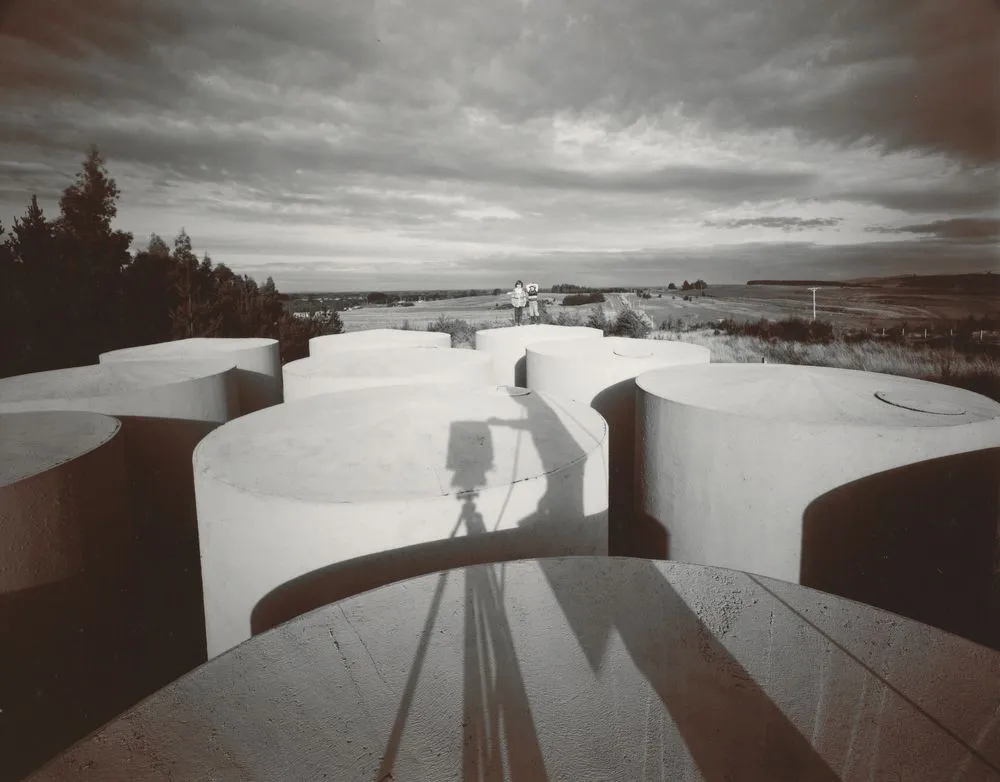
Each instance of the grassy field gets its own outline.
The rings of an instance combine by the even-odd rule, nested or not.
[[[914,327],[939,321],[961,320],[971,315],[979,317],[1000,311],[1000,296],[972,296],[949,292],[939,293],[912,291],[889,287],[823,287],[817,293],[817,318],[842,328],[891,328],[905,322]],[[807,288],[799,286],[713,286],[700,295],[694,295],[686,302],[681,295],[669,294],[643,302],[647,311],[657,323],[667,318],[676,318],[689,323],[704,322],[724,318],[754,320],[761,318],[780,319],[791,317],[812,317],[812,294]]]
[[[647,313],[656,327],[650,338],[679,340],[708,346],[715,362],[760,362],[802,364],[847,368],[919,378],[964,387],[1000,400],[1000,363],[995,358],[967,354],[951,349],[872,341],[850,343],[840,338],[824,344],[766,340],[756,337],[726,335],[711,327],[724,318],[745,323],[764,318],[772,320],[811,316],[811,292],[798,286],[711,286],[703,297],[697,290],[689,294],[669,292],[643,300],[632,294],[606,294],[605,304],[562,307],[560,294],[542,294],[547,321],[582,326],[596,307],[611,319],[628,308]],[[971,315],[979,317],[1000,312],[1000,297],[993,295],[971,295],[954,292],[930,293],[908,291],[890,287],[844,287],[821,288],[817,300],[817,318],[833,325],[838,334],[846,330],[928,326],[940,330]],[[472,348],[475,330],[512,325],[512,314],[505,296],[479,296],[414,304],[410,307],[367,307],[340,313],[347,331],[381,328],[439,329],[452,332],[455,347]]]
[[[835,367],[911,377],[965,388],[1000,401],[1000,362],[988,356],[967,355],[951,350],[870,341],[851,344],[838,339],[826,344],[784,342],[770,342],[757,337],[731,336],[703,328],[687,331],[659,331],[650,336],[655,339],[676,340],[702,345],[710,349],[713,362],[754,363],[761,362]]]
[[[817,295],[817,318],[832,323],[836,329],[895,328],[905,323],[912,328],[932,327],[972,316],[979,317],[1000,312],[1000,296],[914,291],[888,286],[831,287],[821,288]],[[710,286],[705,292],[663,292],[661,296],[640,300],[633,294],[608,294],[605,308],[610,313],[630,304],[639,306],[658,324],[669,319],[682,328],[713,322],[725,318],[748,321],[763,318],[778,320],[791,317],[812,317],[812,293],[802,286],[761,285]],[[498,324],[511,319],[506,297],[480,296],[421,303],[408,307],[368,307],[341,313],[346,330],[401,327],[405,322],[418,329],[442,317],[461,319],[472,324]],[[590,306],[561,307],[562,294],[543,294],[542,299],[548,301],[549,315],[557,318],[563,313],[577,313],[582,320],[590,312]]]
[[[346,332],[376,328],[401,328],[408,324],[411,328],[426,328],[427,324],[442,318],[459,319],[478,326],[495,325],[509,325],[512,321],[512,311],[507,306],[508,300],[506,296],[478,296],[417,303],[410,307],[366,307],[340,313]],[[579,311],[586,308],[563,308],[555,304],[548,304],[550,311],[571,310]],[[561,301],[562,295],[542,295],[543,300],[555,302]]]

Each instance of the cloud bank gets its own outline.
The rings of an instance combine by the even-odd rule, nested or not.
[[[124,193],[117,224],[143,241],[152,231],[171,236],[183,226],[212,258],[290,289],[495,285],[530,272],[548,281],[647,282],[693,276],[720,282],[763,276],[857,276],[873,273],[979,270],[1000,264],[995,233],[1000,191],[1000,14],[991,0],[856,0],[619,2],[543,0],[437,0],[331,4],[314,0],[210,0],[173,4],[147,0],[5,0],[0,12],[0,220],[22,213],[33,191],[51,210],[90,143],[98,144]]]

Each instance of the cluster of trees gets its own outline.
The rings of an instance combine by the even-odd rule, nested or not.
[[[680,288],[681,291],[700,290],[708,289],[708,283],[700,279],[693,283],[684,280]],[[678,290],[677,284],[671,282],[667,287],[668,290]]]
[[[501,295],[504,291],[498,287],[492,290],[482,289],[448,290],[384,292],[377,291],[370,292],[363,298],[369,305],[407,306],[419,300],[428,301],[435,301],[471,297],[495,295]]]
[[[731,319],[722,319],[715,327],[716,332],[734,336],[757,337],[765,340],[774,341],[827,344],[833,341],[835,334],[832,324],[820,320],[810,321],[800,318],[792,317],[779,320],[760,319],[756,321],[742,321]]]
[[[579,293],[566,295],[562,301],[562,306],[573,306],[602,303],[606,300],[604,294],[599,292],[591,293]]]
[[[34,195],[23,217],[15,219],[9,233],[0,224],[0,377],[96,363],[102,351],[189,337],[268,337],[280,340],[283,362],[307,355],[309,337],[343,330],[336,313],[321,319],[294,318],[286,311],[285,300],[270,278],[260,286],[251,278],[195,254],[190,237],[182,230],[171,246],[155,234],[144,249],[131,253],[132,234],[112,228],[121,192],[107,171],[97,148],[91,148],[74,183],[65,189],[59,201],[59,215],[51,219],[45,215]]]
[[[367,303],[371,305],[393,305],[399,303],[401,300],[400,296],[395,294],[379,292],[370,292],[366,297]]]
[[[571,293],[592,292],[615,293],[623,293],[632,291],[632,288],[618,286],[608,287],[583,286],[565,283],[552,285],[549,289],[552,293]]]

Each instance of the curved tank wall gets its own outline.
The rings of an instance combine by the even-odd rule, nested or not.
[[[136,537],[133,547],[135,582],[129,592],[134,598],[132,623],[139,627],[147,645],[134,663],[143,696],[205,660],[204,634],[192,458],[195,445],[211,430],[238,414],[239,406],[231,361],[207,360],[185,362],[163,361],[142,362],[134,361],[72,368],[0,379],[0,412],[39,410],[85,410],[114,416],[122,421],[129,483],[129,504]]]
[[[328,602],[329,590],[364,589],[444,567],[528,556],[607,553],[607,426],[598,414],[585,406],[522,389],[494,388],[467,390],[426,386],[374,388],[309,397],[230,422],[204,439],[194,456],[209,655],[217,655],[294,612]],[[362,568],[348,564],[365,556]]]
[[[181,361],[216,359],[230,361],[234,364],[239,397],[240,413],[245,414],[283,402],[282,377],[279,344],[277,340],[268,338],[190,338],[123,349],[102,353],[99,358],[100,364],[110,364],[125,361],[150,361],[154,360]]]
[[[637,426],[642,435],[639,495],[640,509],[665,530],[667,550],[655,553],[684,561],[728,567],[799,582],[806,563],[833,553],[820,536],[815,539],[824,551],[803,549],[804,518],[811,504],[823,495],[853,481],[934,458],[975,451],[1000,444],[1000,404],[962,389],[894,376],[821,367],[743,364],[713,364],[656,370],[637,377]],[[886,556],[892,556],[891,536],[859,528],[844,551],[847,561],[870,555],[873,547]],[[995,541],[996,519],[986,508],[951,524],[974,547],[984,527],[992,527]],[[879,522],[884,529],[901,528],[908,522],[901,502]],[[943,481],[958,504],[962,483]],[[846,535],[852,520],[843,518],[840,531]]]
[[[316,337],[309,339],[309,357],[315,357],[339,353],[345,351],[411,347],[452,348],[451,337],[449,333],[396,329],[368,329],[364,330]]]
[[[128,510],[124,444],[119,420],[92,412],[45,412],[0,414],[0,670],[0,777],[18,779],[134,703],[117,697],[116,684],[123,672],[114,668],[123,650],[129,622],[120,597],[127,584],[131,534]]]
[[[429,384],[469,387],[494,385],[491,357],[473,351],[416,347],[363,350],[350,350],[302,359],[285,364],[283,368],[285,399],[291,401],[318,394],[347,390],[385,386]]]
[[[635,377],[654,368],[710,362],[709,348],[677,341],[607,337],[600,340],[579,339],[541,341],[527,347],[526,363],[529,388],[589,404],[602,415],[609,424],[610,440],[609,521],[609,548],[612,555],[641,554],[643,536],[653,533],[638,528],[634,511],[635,478],[634,463],[635,441]]]
[[[995,780],[1000,774],[1000,654],[888,613],[786,583],[713,568],[622,558],[572,557],[460,568],[392,584],[322,608],[246,643],[170,686],[60,757],[31,779],[37,782],[69,778],[85,780],[224,779],[451,780],[471,779],[670,780]]]
[[[545,340],[588,339],[604,339],[602,330],[588,327],[578,327],[539,324],[533,325],[486,329],[475,332],[475,350],[488,353],[494,361],[494,380],[497,384],[519,387],[527,387],[528,381],[526,362],[526,350],[528,346]]]

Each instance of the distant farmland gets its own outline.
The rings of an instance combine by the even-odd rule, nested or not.
[[[862,285],[823,286],[817,293],[817,317],[841,329],[894,328],[906,323],[911,328],[934,328],[972,316],[996,315],[1000,310],[1000,294],[972,294],[953,291],[927,291],[890,284],[879,286],[869,283]],[[777,320],[793,317],[810,318],[812,313],[812,293],[802,285],[713,285],[703,291],[684,292],[649,289],[653,298],[641,299],[632,294],[607,294],[606,310],[619,309],[626,300],[645,310],[657,325],[668,319],[680,325],[714,322],[725,318],[741,321],[750,321],[762,318]],[[442,317],[459,319],[475,324],[509,321],[512,315],[505,295],[468,297],[420,303],[410,307],[369,306],[340,313],[347,331],[410,325],[419,329]],[[564,294],[545,294],[541,298],[555,304],[548,304],[549,314],[555,317],[564,312],[576,313],[583,319],[595,305],[561,307]]]

